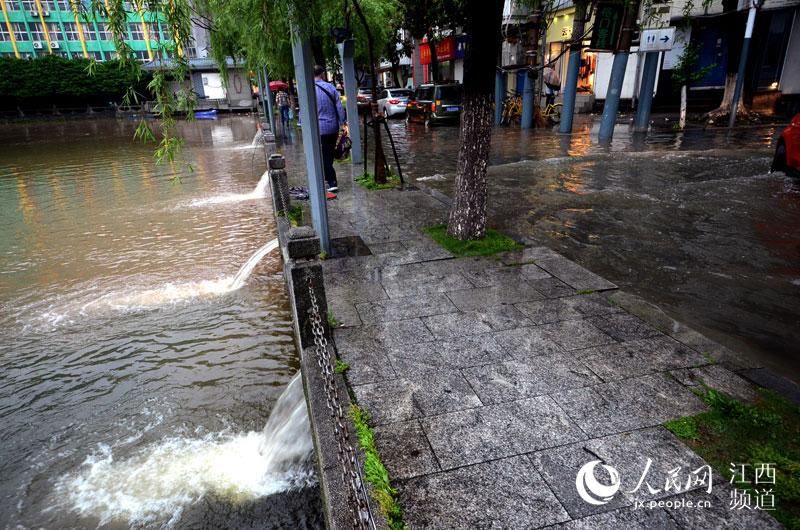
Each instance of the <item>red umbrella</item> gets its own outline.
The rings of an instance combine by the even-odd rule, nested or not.
[[[288,84],[282,81],[271,81],[269,84],[269,88],[271,91],[275,91],[283,89],[284,90],[288,90]]]

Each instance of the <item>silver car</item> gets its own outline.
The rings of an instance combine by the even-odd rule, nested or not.
[[[378,106],[379,110],[387,119],[393,116],[404,116],[406,112],[406,107],[409,99],[413,93],[410,89],[390,88],[381,91],[378,95]]]

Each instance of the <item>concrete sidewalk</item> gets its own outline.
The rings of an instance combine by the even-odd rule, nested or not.
[[[701,480],[684,489],[688,476],[698,476],[706,463],[661,426],[666,420],[707,410],[691,389],[701,382],[743,399],[754,397],[754,388],[735,372],[746,367],[735,355],[660,313],[656,327],[632,314],[654,313],[640,300],[615,290],[616,286],[547,248],[535,245],[498,257],[456,259],[420,232],[423,227],[446,221],[447,204],[421,190],[367,192],[344,185],[338,200],[328,202],[332,233],[334,238],[360,237],[372,253],[324,261],[328,305],[342,326],[334,332],[338,355],[351,365],[346,376],[356,399],[371,415],[377,443],[410,528],[535,528],[556,525],[578,528],[781,528],[765,512],[729,509],[730,486],[716,473],[710,495]],[[606,504],[591,504],[579,497],[575,478],[582,467],[595,459],[618,470],[622,487]],[[635,500],[712,501],[707,508],[634,508]],[[680,489],[666,487],[670,472],[679,467]],[[633,491],[651,460],[644,486]],[[608,485],[608,475],[598,469],[597,480]]]

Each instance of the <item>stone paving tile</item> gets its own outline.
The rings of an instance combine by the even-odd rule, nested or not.
[[[380,255],[383,266],[392,266],[416,263],[427,263],[433,260],[438,260],[452,258],[452,254],[445,250],[440,248],[423,248],[416,250],[406,250],[394,253],[388,253]]]
[[[406,421],[417,418],[478,407],[482,404],[462,375],[456,371],[420,375],[413,379],[395,379],[372,384],[354,386],[353,390],[357,401],[371,415],[371,424],[376,425]]]
[[[540,334],[544,337],[560,345],[563,349],[570,350],[583,349],[617,342],[611,337],[592,325],[589,320],[568,320],[550,324],[544,324],[533,329],[532,333]]]
[[[687,388],[665,374],[655,374],[579,389],[567,390],[553,395],[554,399],[581,428],[589,436],[596,437],[660,424],[676,417],[696,414],[706,410],[704,403]]]
[[[576,295],[577,290],[556,278],[548,278],[550,279],[532,280],[530,281],[531,285],[544,295],[547,298],[556,298],[564,296]]]
[[[723,392],[737,399],[745,401],[753,400],[758,397],[758,393],[754,387],[746,380],[727,369],[719,365],[706,366],[673,371],[670,374],[683,384],[689,387],[697,387],[703,384]]]
[[[454,291],[450,291],[448,294],[449,299],[462,311],[473,311],[486,307],[504,304],[515,304],[515,303],[542,299],[543,295],[526,282],[522,281],[517,283],[514,289],[510,290],[506,287],[496,286]]]
[[[592,324],[620,342],[662,336],[660,332],[637,317],[626,313],[615,314],[599,316],[591,319]]]
[[[586,437],[549,396],[540,396],[534,398],[496,405],[492,405],[423,419],[422,425],[443,470],[461,466],[566,444]]]
[[[376,446],[390,476],[394,481],[437,472],[440,468],[432,451],[422,428],[417,419],[412,421],[388,424],[374,428]]]
[[[525,363],[516,361],[487,365],[463,370],[462,372],[476,393],[484,404],[492,404],[532,397],[572,388],[578,388],[602,382],[587,367],[578,361],[547,357],[541,357]]]
[[[549,255],[535,259],[537,265],[577,290],[602,290],[615,289],[616,285],[593,273],[587,270],[576,263],[558,254]]]
[[[438,293],[462,289],[467,289],[473,287],[462,275],[457,273],[443,274],[433,274],[422,271],[420,273],[412,275],[400,277],[387,277],[384,275],[382,282],[386,292],[390,297],[395,298],[414,296],[420,296],[432,293]]]
[[[326,284],[330,283],[329,282],[328,274],[345,273],[353,271],[360,273],[366,270],[373,269],[379,267],[382,263],[377,255],[369,255],[365,256],[357,256],[337,257],[324,260],[321,262],[325,277]]]
[[[498,331],[531,325],[530,320],[512,306],[501,305],[465,313],[454,313],[425,317],[423,321],[437,338],[453,338],[466,335]]]
[[[365,350],[373,349],[378,350],[384,347],[403,344],[410,344],[432,340],[434,338],[419,318],[378,324],[361,326],[356,328],[339,328],[333,332],[338,352],[347,351],[348,349]]]
[[[393,369],[390,361],[387,355],[377,348],[367,350],[348,348],[340,348],[338,351],[338,357],[351,366],[347,371],[347,380],[352,385],[359,385],[377,382],[388,379],[394,379],[397,377]]]
[[[551,338],[543,333],[540,327],[523,327],[495,333],[494,336],[498,344],[508,353],[515,358],[519,360],[525,361],[534,357],[549,355],[562,356],[567,354],[566,350]]]
[[[499,268],[487,259],[484,263],[484,268],[463,271],[464,276],[476,287],[490,287],[494,286],[503,287],[512,287],[522,282],[530,280],[538,280],[552,278],[550,274],[534,265],[520,266],[503,266]]]
[[[603,297],[597,294],[587,294],[516,304],[516,307],[532,320],[536,324],[543,324],[556,322],[564,320],[581,319],[588,316],[594,316],[620,312],[621,310],[611,304]]]
[[[491,335],[484,335],[466,336],[447,341],[436,341],[390,348],[387,352],[395,372],[401,377],[412,378],[425,373],[451,369],[455,369],[503,361],[510,358],[497,343]]]
[[[328,298],[328,304],[329,314],[332,314],[341,327],[345,327],[360,326],[362,323],[354,304],[350,303],[339,298]]]
[[[605,381],[610,381],[639,376],[651,373],[695,366],[708,362],[703,355],[666,336],[649,339],[644,339],[605,346],[590,349],[591,353],[584,359],[585,364],[595,373]]]
[[[327,298],[354,303],[381,300],[388,298],[386,291],[378,280],[376,275],[371,275],[365,272],[355,275],[350,272],[342,273],[326,273],[325,281]]]
[[[590,515],[615,510],[632,504],[631,500],[622,495],[617,495],[605,504],[597,505],[591,504],[580,498],[576,486],[576,478],[580,469],[589,462],[597,460],[597,456],[591,453],[585,449],[586,441],[576,443],[536,452],[528,455],[535,468],[545,480],[562,505],[573,519],[577,519]],[[595,472],[595,479],[606,486],[610,485],[608,474],[601,468]]]
[[[386,253],[397,253],[405,251],[406,249],[400,241],[393,241],[395,242],[375,243],[369,246],[370,250],[374,255],[378,255]]]
[[[456,307],[445,294],[438,293],[425,294],[427,295],[394,298],[373,302],[356,304],[357,309],[362,321],[368,323],[408,319],[458,311]]]
[[[483,463],[444,473],[438,473],[403,481],[398,486],[399,500],[404,512],[404,517],[410,528],[453,530],[462,529],[469,530],[494,528],[501,529],[529,529],[533,524],[543,526],[568,520],[568,515],[524,455],[511,458]]]
[[[700,509],[693,509],[687,508],[670,510],[670,514],[680,528],[695,529],[719,529],[726,528],[746,530],[756,529],[761,530],[776,530],[785,528],[767,512],[759,510],[734,510],[730,508],[731,489],[727,483],[720,481],[714,487],[710,495],[703,491],[690,491],[664,500],[692,502],[695,507],[700,502],[710,501],[710,506]]]
[[[612,529],[637,530],[676,530],[680,528],[665,510],[660,508],[650,509],[641,509],[625,508],[619,510],[598,514],[556,525],[547,528],[555,530],[583,530]],[[698,528],[715,528],[712,526],[703,526]]]
[[[689,476],[708,479],[707,463],[662,426],[626,432],[587,441],[584,446],[587,451],[593,454],[604,463],[615,468],[620,476],[620,488],[617,494],[625,496],[630,502],[639,501],[647,502],[671,496],[681,491],[685,491]],[[678,468],[676,482],[671,483],[670,490],[665,489],[672,470]],[[690,485],[689,489],[705,490],[709,484],[707,479],[704,485],[699,482]],[[711,476],[712,489],[716,480],[712,471]],[[647,473],[639,488],[637,489],[646,469]],[[716,481],[720,483],[723,477],[717,476]],[[699,469],[698,473],[692,476],[692,471]],[[597,470],[597,476],[605,472]]]

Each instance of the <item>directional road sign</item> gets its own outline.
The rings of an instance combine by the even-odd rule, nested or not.
[[[659,29],[645,29],[641,32],[639,52],[651,52],[666,51],[672,49],[675,38],[675,27],[670,27]]]

